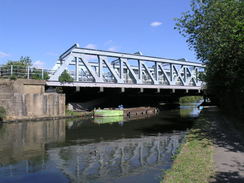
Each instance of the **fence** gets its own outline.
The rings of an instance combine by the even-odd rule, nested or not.
[[[49,78],[49,74],[52,74],[53,71],[45,69],[41,69],[33,67],[27,66],[9,65],[2,65],[4,66],[0,66],[0,78],[4,78],[15,79],[19,78],[28,79],[33,79],[48,80]]]

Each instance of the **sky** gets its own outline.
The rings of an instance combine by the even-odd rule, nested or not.
[[[141,51],[143,55],[160,57],[174,59],[184,58],[190,61],[197,61],[193,50],[189,50],[186,39],[179,34],[174,28],[176,22],[173,18],[180,17],[184,11],[190,10],[190,0],[0,0],[0,65],[5,63],[9,60],[17,60],[22,56],[29,56],[36,67],[45,68],[52,68],[58,58],[61,54],[75,43],[79,43],[80,47],[131,53]]]

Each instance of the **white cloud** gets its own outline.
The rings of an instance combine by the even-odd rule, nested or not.
[[[92,55],[84,55],[84,59],[88,61],[91,61],[97,59],[97,57]],[[86,45],[85,48],[92,49],[96,49],[96,45],[91,43],[90,43]]]
[[[105,42],[104,45],[107,46],[112,44],[114,42],[111,40],[109,40]]]
[[[0,58],[11,56],[9,54],[4,52],[0,51]]]
[[[113,46],[111,47],[110,48],[109,46],[108,51],[117,51],[117,47]]]
[[[89,43],[89,44],[86,45],[85,48],[94,49],[96,49],[96,45],[94,44]]]
[[[161,25],[162,23],[163,22],[155,21],[153,22],[151,22],[150,25],[152,27],[157,27]]]
[[[39,69],[44,67],[45,63],[39,60],[38,60],[34,62],[33,65],[35,68],[39,68]]]

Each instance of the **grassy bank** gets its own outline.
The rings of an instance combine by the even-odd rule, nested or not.
[[[210,127],[210,122],[205,119],[203,114],[196,122],[191,130],[187,134],[185,138],[185,143],[182,144],[179,150],[179,152],[176,156],[174,160],[172,168],[165,173],[162,183],[205,183],[209,182],[210,177],[214,174],[213,167],[213,145],[209,136],[208,131]]]

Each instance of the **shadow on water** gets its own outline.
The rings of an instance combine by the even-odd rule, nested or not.
[[[171,165],[172,161],[171,157],[174,155],[184,136],[186,129],[191,127],[194,117],[192,113],[196,114],[195,107],[189,106],[178,110],[164,111],[156,116],[137,120],[121,121],[117,123],[107,123],[103,124],[95,123],[93,119],[44,121],[42,122],[28,122],[7,124],[3,124],[0,129],[0,182],[51,182],[90,182],[88,183],[103,182],[142,182],[150,183],[159,182],[163,171],[168,169]]]

